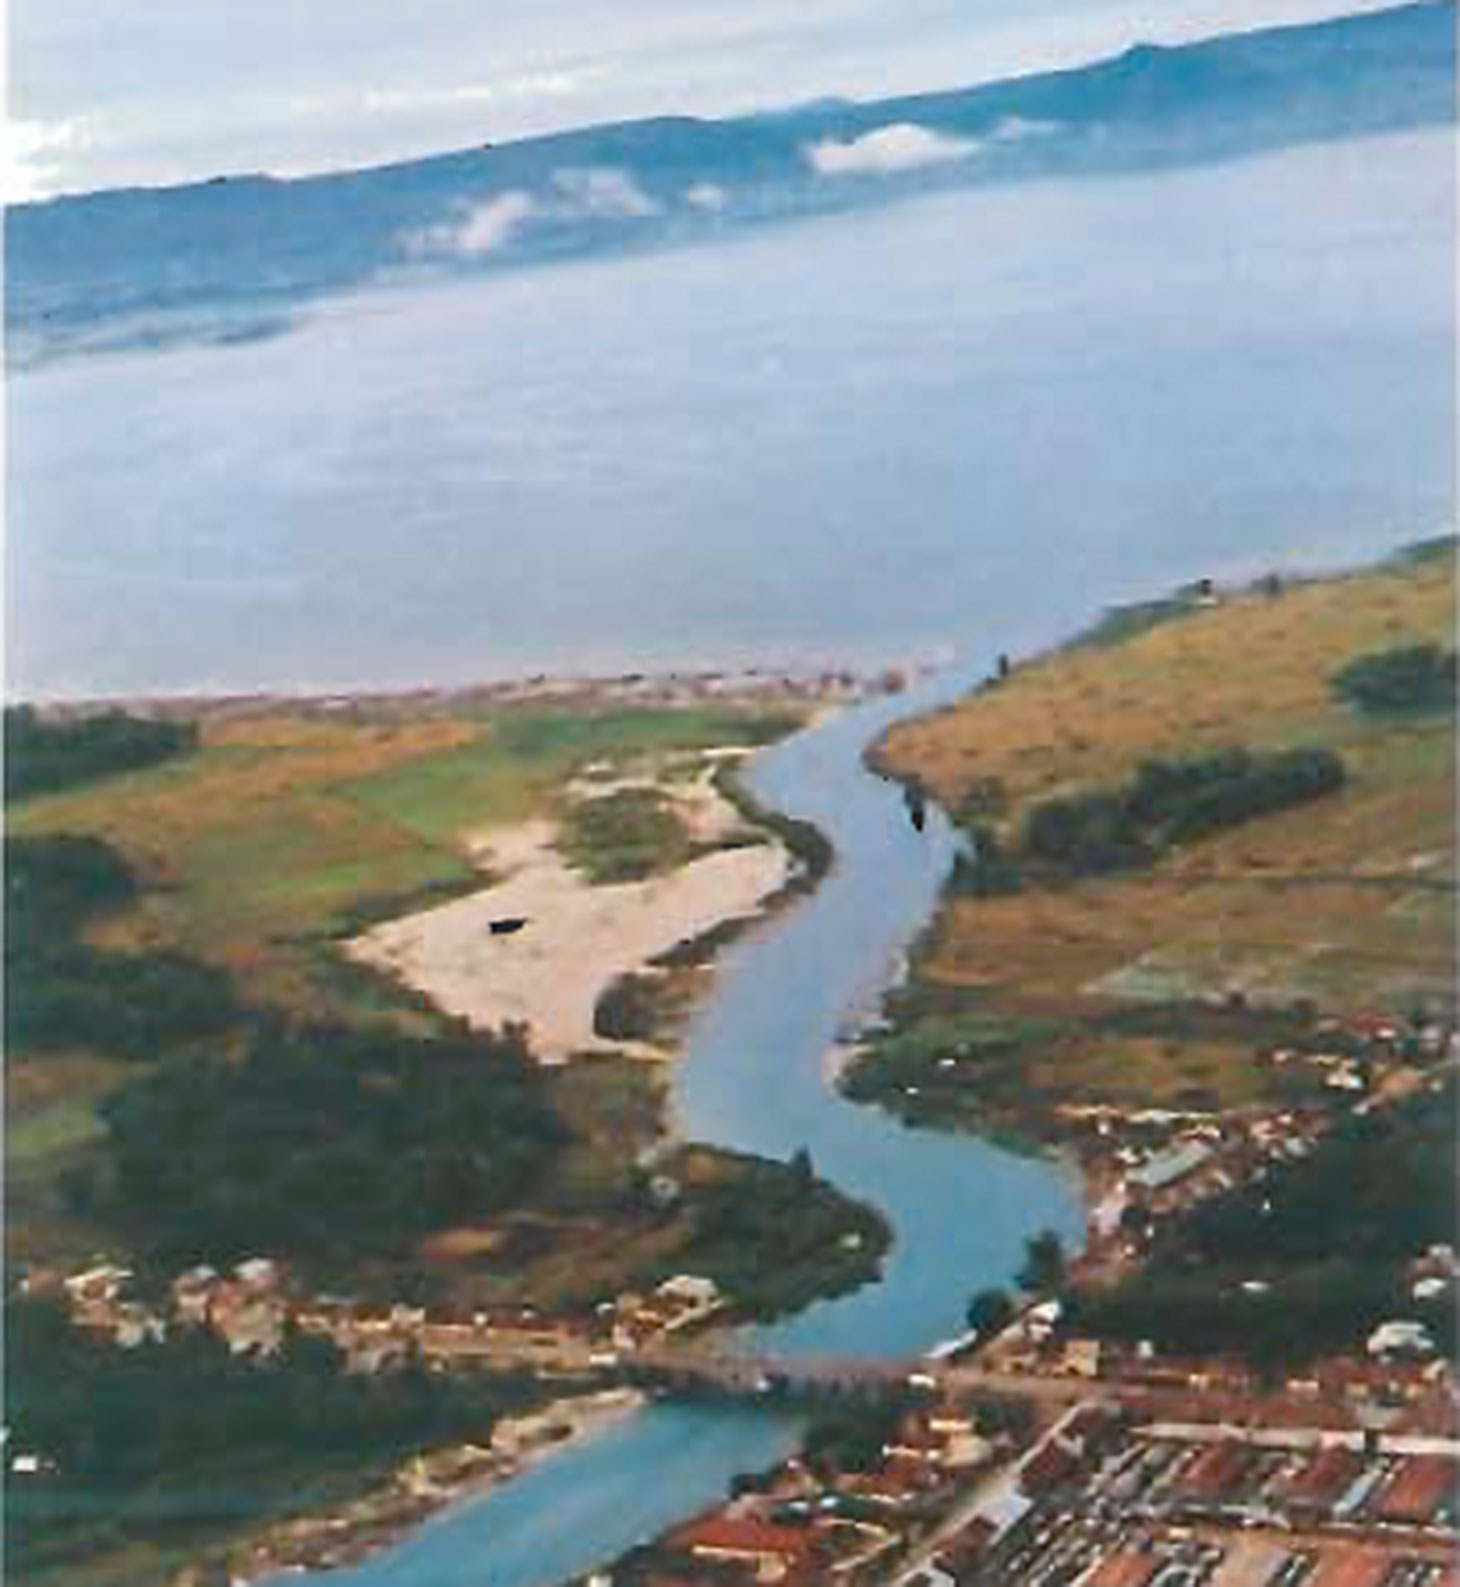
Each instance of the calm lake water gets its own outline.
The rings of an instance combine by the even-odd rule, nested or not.
[[[1438,132],[1315,147],[1229,166],[1109,180],[970,190],[841,219],[795,224],[705,248],[336,302],[300,332],[254,346],[82,360],[19,377],[10,388],[10,673],[15,693],[105,693],[457,681],[525,671],[929,654],[1041,616],[1069,622],[1097,601],[1147,592],[1178,575],[1290,556],[1351,555],[1437,529],[1452,517],[1451,136]]]

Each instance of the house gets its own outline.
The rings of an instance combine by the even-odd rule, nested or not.
[[[233,1268],[234,1277],[247,1288],[259,1292],[271,1291],[277,1288],[282,1278],[282,1272],[279,1264],[271,1258],[255,1257],[240,1262]]]
[[[1460,1469],[1453,1458],[1436,1455],[1407,1457],[1372,1501],[1368,1513],[1376,1521],[1398,1525],[1427,1525],[1434,1522],[1442,1508],[1447,1505],[1453,1511],[1460,1496]]]
[[[1153,1155],[1129,1174],[1130,1183],[1153,1195],[1173,1186],[1194,1173],[1208,1162],[1213,1155],[1213,1148],[1201,1140],[1185,1140]]]
[[[62,1283],[73,1305],[115,1301],[133,1276],[132,1269],[109,1263],[102,1263],[95,1267],[67,1277]]]
[[[1256,1451],[1237,1439],[1227,1438],[1213,1444],[1202,1451],[1178,1480],[1176,1490],[1178,1498],[1186,1505],[1203,1509],[1220,1505],[1230,1499],[1252,1465]]]
[[[1394,1356],[1427,1357],[1436,1354],[1436,1347],[1426,1325],[1414,1320],[1392,1320],[1382,1323],[1370,1336],[1365,1347],[1371,1356],[1383,1358]]]
[[[1083,1338],[1072,1338],[1065,1342],[1061,1370],[1070,1375],[1090,1379],[1099,1377],[1102,1361],[1102,1345],[1099,1340]]]
[[[1044,1443],[1019,1471],[1019,1484],[1025,1495],[1042,1496],[1058,1488],[1070,1480],[1079,1468],[1080,1458],[1068,1447],[1056,1440],[1052,1439]]]
[[[924,1566],[913,1575],[904,1579],[903,1587],[959,1587],[958,1577],[938,1563],[934,1562]]]
[[[133,1303],[122,1303],[113,1309],[109,1320],[114,1340],[120,1348],[130,1350],[148,1343],[160,1342],[165,1338],[166,1326],[163,1320],[143,1306]]]
[[[1164,1568],[1166,1562],[1158,1556],[1131,1548],[1123,1548],[1105,1558],[1093,1574],[1087,1578],[1088,1587],[1146,1587]]]
[[[191,1325],[202,1325],[208,1322],[214,1294],[220,1282],[220,1276],[212,1266],[199,1265],[178,1276],[172,1283],[171,1292],[174,1311],[181,1322]]]
[[[747,1567],[753,1574],[751,1579],[763,1583],[787,1583],[804,1578],[815,1562],[816,1542],[810,1531],[763,1520],[755,1516],[739,1516],[718,1512],[671,1535],[670,1544],[707,1563],[719,1562]]]
[[[1363,1472],[1365,1463],[1361,1453],[1345,1444],[1328,1444],[1297,1471],[1273,1488],[1271,1497],[1300,1519],[1310,1521],[1326,1516],[1338,1501],[1352,1486]]]

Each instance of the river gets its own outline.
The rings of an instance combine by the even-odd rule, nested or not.
[[[822,1175],[886,1212],[896,1235],[881,1281],[756,1332],[756,1343],[786,1355],[897,1356],[918,1352],[959,1330],[967,1298],[985,1284],[1005,1282],[1018,1265],[1025,1236],[1048,1226],[1077,1241],[1083,1220],[1077,1183],[1063,1165],[975,1140],[911,1131],[880,1110],[848,1104],[830,1085],[827,1060],[849,1018],[874,1011],[879,992],[895,978],[903,951],[929,918],[956,851],[956,832],[936,808],[915,831],[899,789],[866,771],[862,753],[893,719],[927,709],[963,691],[971,679],[956,668],[901,696],[876,699],[825,720],[757,757],[748,778],[758,798],[817,824],[837,847],[836,867],[809,899],[764,924],[725,956],[711,1000],[691,1028],[672,1092],[679,1124],[695,1139],[783,1159],[804,1145]],[[785,1414],[736,1406],[655,1405],[494,1492],[443,1514],[398,1548],[353,1570],[320,1578],[338,1587],[545,1587],[613,1556],[722,1496],[733,1474],[770,1464],[793,1445],[797,1423]]]

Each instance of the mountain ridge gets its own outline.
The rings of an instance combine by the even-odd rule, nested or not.
[[[1232,34],[1178,46],[1139,45],[1091,65],[876,100],[821,99],[798,108],[713,118],[672,114],[604,123],[363,168],[286,178],[263,173],[218,176],[174,186],[112,189],[19,205],[6,215],[7,319],[20,368],[60,352],[195,339],[234,340],[286,328],[290,313],[325,294],[426,274],[469,272],[691,241],[735,227],[840,211],[935,188],[1042,177],[1071,177],[1227,159],[1298,143],[1447,123],[1455,119],[1455,0],[1419,0],[1387,10]]]

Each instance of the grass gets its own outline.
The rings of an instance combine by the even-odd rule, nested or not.
[[[109,922],[100,939],[114,946],[176,946],[232,969],[248,1002],[342,1017],[377,1017],[382,999],[323,969],[319,945],[384,915],[473,884],[472,841],[483,829],[556,810],[564,785],[587,764],[772,739],[795,725],[787,715],[719,706],[679,709],[505,708],[494,714],[386,721],[293,714],[204,722],[202,749],[187,759],[88,789],[28,800],[11,813],[14,832],[92,832],[115,844],[151,885],[137,908]]]
[[[595,884],[635,882],[678,869],[693,857],[694,847],[688,826],[661,791],[648,788],[629,788],[575,802],[566,814],[561,846],[569,862]]]
[[[1405,642],[1448,642],[1454,621],[1454,546],[1354,574],[1289,586],[1276,596],[1259,589],[1146,626],[1135,624],[1019,666],[1008,681],[892,731],[876,752],[880,766],[918,779],[955,814],[997,791],[998,821],[1011,833],[1039,800],[1120,785],[1143,759],[1241,745],[1256,749],[1327,745],[1344,756],[1350,786],[1316,803],[1251,822],[1170,853],[1146,873],[1038,885],[998,898],[949,897],[918,959],[919,978],[1006,1017],[1066,1021],[1078,1033],[1030,1053],[1025,1083],[1048,1098],[1166,1101],[1194,1091],[1231,1107],[1263,1095],[1248,1032],[1207,1030],[1200,1041],[1138,1043],[1109,1031],[1105,1017],[1124,1005],[1240,996],[1276,1006],[1311,998],[1329,1011],[1453,1003],[1455,838],[1454,728],[1447,716],[1385,721],[1359,715],[1335,698],[1328,680],[1357,655]]]
[[[199,751],[187,758],[87,787],[25,800],[10,810],[11,831],[93,833],[116,845],[146,884],[137,906],[106,920],[95,933],[98,944],[114,947],[176,947],[233,971],[243,1003],[312,1018],[387,1023],[423,1035],[441,1023],[429,1004],[339,955],[336,942],[372,922],[482,884],[471,849],[482,829],[559,810],[565,785],[596,763],[620,770],[728,744],[754,744],[779,737],[797,724],[786,712],[729,704],[678,709],[606,707],[587,702],[569,708],[528,706],[414,718],[286,712],[247,718],[204,717]],[[8,1073],[11,1255],[18,1260],[81,1260],[106,1243],[106,1235],[69,1211],[61,1188],[68,1171],[99,1159],[95,1105],[126,1071],[98,1060],[51,1058],[29,1062],[21,1056]],[[565,1200],[592,1201],[594,1180],[621,1185],[637,1138],[648,1141],[658,1127],[657,1101],[646,1113],[638,1101],[634,1133],[594,1137],[593,1152],[572,1152],[567,1173],[595,1164]],[[618,1104],[600,1090],[594,1104],[623,1124]],[[595,1236],[612,1253],[612,1218]]]
[[[101,1161],[98,1105],[135,1067],[121,1061],[80,1052],[50,1054],[34,1060],[14,1055],[8,1056],[5,1073],[5,1175],[7,1254],[10,1263],[87,1261],[95,1251],[115,1247],[115,1238],[77,1215],[62,1193],[70,1172],[95,1168]]]

